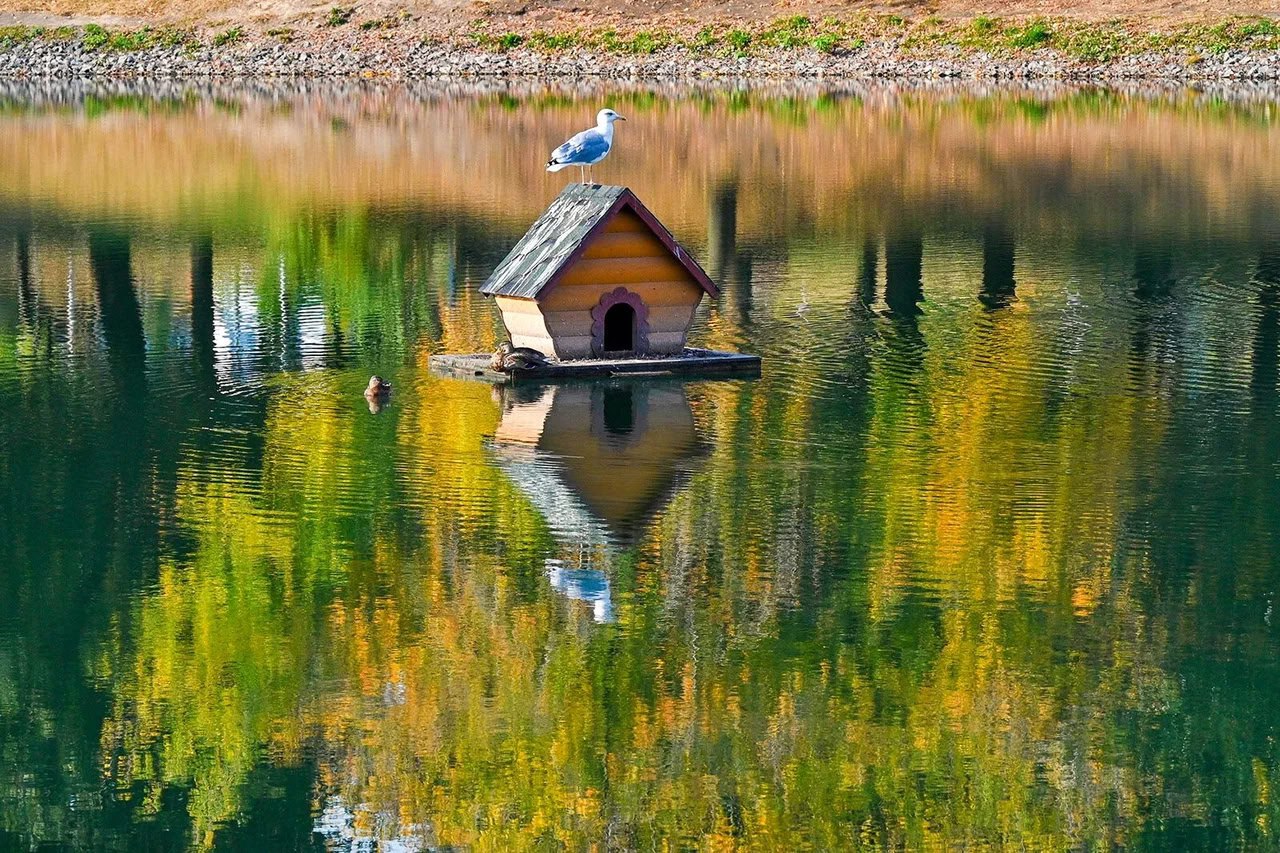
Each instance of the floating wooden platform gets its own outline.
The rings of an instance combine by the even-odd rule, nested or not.
[[[546,367],[521,369],[508,373],[491,370],[491,354],[437,355],[430,358],[430,369],[439,373],[461,378],[478,379],[500,384],[516,382],[615,376],[744,376],[751,377],[760,375],[761,358],[756,355],[692,348],[686,348],[681,355],[624,359],[588,359],[553,362]]]

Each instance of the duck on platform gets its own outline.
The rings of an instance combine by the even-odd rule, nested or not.
[[[493,355],[491,366],[493,370],[501,372],[510,372],[514,370],[544,367],[550,365],[547,357],[540,351],[527,347],[514,347],[510,341],[503,341]]]

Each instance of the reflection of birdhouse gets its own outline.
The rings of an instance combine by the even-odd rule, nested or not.
[[[495,297],[513,345],[531,348],[558,359],[608,358],[682,354],[695,311],[704,293],[716,296],[717,288],[702,269],[629,189],[612,186],[570,184],[525,234],[480,289],[482,293]]]
[[[615,545],[629,545],[671,499],[700,448],[691,408],[681,385],[667,383],[616,382],[549,386],[508,386],[503,393],[503,414],[490,446],[501,468],[542,514],[563,549],[559,556],[547,560],[549,583],[567,597],[590,604],[596,621],[613,620],[611,584],[607,571]]]
[[[631,541],[669,501],[690,461],[700,452],[692,411],[681,384],[627,382],[544,386],[524,390],[525,401],[518,400],[516,388],[507,393],[502,417],[492,444],[502,468],[540,510],[556,535],[574,544],[600,544]]]

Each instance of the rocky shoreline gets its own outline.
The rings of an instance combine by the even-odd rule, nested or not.
[[[492,79],[496,78],[650,80],[783,79],[1056,80],[1095,84],[1145,80],[1191,82],[1280,81],[1280,51],[1235,49],[1206,56],[1154,53],[1133,54],[1102,62],[1085,62],[1048,49],[1000,56],[948,48],[929,53],[907,50],[891,39],[871,41],[855,50],[826,53],[807,47],[768,50],[741,56],[710,54],[681,47],[667,47],[643,55],[604,53],[581,49],[547,53],[527,49],[491,50],[463,44],[330,37],[306,38],[287,42],[261,37],[219,47],[186,45],[123,51],[92,50],[75,40],[33,39],[0,47],[0,79],[174,78],[179,79],[288,78]]]

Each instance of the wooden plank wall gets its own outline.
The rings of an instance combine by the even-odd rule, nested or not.
[[[545,345],[552,345],[559,358],[588,357],[591,353],[591,310],[604,294],[622,286],[639,295],[648,308],[649,340],[650,352],[676,354],[684,348],[687,329],[703,292],[695,281],[640,219],[628,211],[623,211],[613,218],[587,249],[583,256],[569,268],[541,301],[541,316],[538,323],[521,319],[514,320],[524,333],[542,338]],[[528,309],[537,310],[532,302]]]

